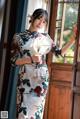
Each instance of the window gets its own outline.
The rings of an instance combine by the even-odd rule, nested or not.
[[[57,59],[54,55],[53,58],[53,62],[67,63],[72,64],[73,62],[74,57],[75,43],[76,37],[76,33],[77,25],[76,27],[77,22],[78,10],[79,4],[79,0],[59,0],[58,3],[57,15],[56,19],[56,23],[55,36],[55,42],[59,47],[63,49],[62,52],[63,50],[62,56],[63,54],[62,58],[61,56],[58,58]]]

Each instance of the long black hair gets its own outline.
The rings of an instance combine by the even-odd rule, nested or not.
[[[44,17],[47,24],[48,24],[48,15],[47,11],[41,8],[38,8],[40,9],[36,9],[33,13],[32,16],[33,22],[37,19],[39,18]],[[32,22],[32,20],[29,21]]]

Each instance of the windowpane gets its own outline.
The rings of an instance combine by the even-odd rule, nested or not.
[[[58,4],[57,17],[57,19],[61,19],[62,18],[63,8],[63,4]]]
[[[61,20],[57,20],[59,21],[56,21],[56,28],[61,28]]]
[[[62,1],[61,3],[59,2],[58,4],[58,8],[56,22],[55,38],[55,41],[56,45],[57,45],[61,48],[63,49],[63,57],[59,56],[61,57],[57,58],[54,56],[53,57],[53,62],[68,63],[72,64],[73,63],[74,55],[74,49],[75,51],[74,47],[76,38],[76,31],[77,25],[76,27],[77,22],[78,12],[79,3],[77,2],[76,4],[75,0],[74,1],[70,0],[64,0],[66,1],[68,2],[63,2],[64,1],[62,0],[58,0],[61,1]]]
[[[66,7],[65,17],[65,21],[64,30],[67,29],[72,29],[73,25],[77,23],[78,9],[78,4],[67,4]]]

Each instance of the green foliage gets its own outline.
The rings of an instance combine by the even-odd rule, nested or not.
[[[69,35],[64,35],[63,38],[65,42],[64,42],[63,46],[68,42],[72,34],[72,33],[67,34]]]
[[[64,27],[64,31],[66,31],[66,34],[63,35],[63,47],[68,43],[70,39],[73,34],[73,26],[77,23],[78,9],[78,5],[80,4],[77,4],[73,3],[75,4],[71,3],[70,4],[66,4],[65,19]],[[74,57],[74,45],[72,46],[71,47],[67,49],[65,56],[61,57],[58,57],[58,58],[54,56],[53,55],[53,59],[54,61],[52,62],[57,62],[64,63],[64,59],[66,64],[67,63],[72,64],[73,62],[73,58],[71,57]],[[63,8],[62,4],[58,4],[60,5],[57,7],[59,7],[58,12],[58,19],[61,19],[63,14]],[[59,30],[57,36],[58,34],[58,40],[59,40],[61,32],[61,29]],[[62,24],[59,23],[58,25],[60,26]],[[71,32],[68,32],[69,31]]]
[[[78,5],[76,4],[68,4],[66,10],[67,8],[65,16],[65,27],[64,25],[65,29],[69,28],[67,29],[72,29],[73,25],[77,22],[77,10],[78,12],[77,8],[78,10]]]
[[[72,64],[73,63],[74,51],[72,49],[68,49],[66,55],[62,56],[64,57],[58,56],[60,57],[53,56],[53,62],[62,63],[67,63]]]

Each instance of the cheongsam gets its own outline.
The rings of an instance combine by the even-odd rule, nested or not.
[[[35,32],[31,32],[27,30],[24,32],[18,33],[18,34],[16,33],[13,38],[13,49],[11,50],[12,54],[13,54],[11,58],[12,66],[16,65],[15,62],[18,58],[29,57],[31,57],[33,55],[38,55],[38,53],[41,57],[41,62],[39,63],[34,62],[30,64],[28,64],[20,65],[19,70],[18,76],[17,89],[16,113],[16,118],[19,119],[43,119],[43,115],[44,109],[45,104],[46,94],[48,90],[49,80],[49,75],[48,68],[46,64],[46,55],[51,49],[53,42],[51,38],[47,35],[41,33]]]

